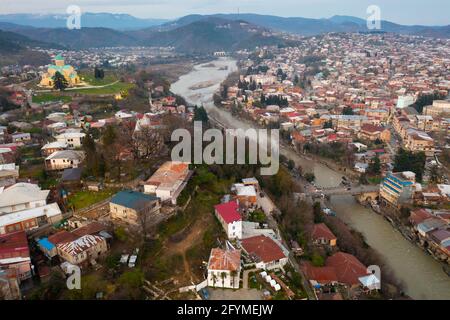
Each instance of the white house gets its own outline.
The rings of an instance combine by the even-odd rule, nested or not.
[[[176,204],[176,201],[179,195],[186,185],[189,178],[190,178],[191,174],[188,163],[173,161],[167,161],[144,183],[144,193],[150,194],[154,194],[161,199],[162,202],[169,201],[173,204]]]
[[[0,215],[3,213],[9,213],[29,209],[46,205],[46,201],[50,191],[48,190],[42,190],[38,185],[27,183],[17,183],[7,188],[0,188]]]
[[[232,201],[227,203],[223,203],[215,206],[215,214],[221,224],[226,232],[229,239],[237,239],[235,238],[242,239],[242,218],[240,212],[238,211],[239,205],[237,201]]]
[[[81,132],[65,132],[61,134],[60,134],[55,137],[58,142],[65,143],[68,147],[69,148],[79,148],[83,145],[83,140],[86,134]]]
[[[208,273],[207,282],[208,286],[215,287],[237,289],[239,288],[241,268],[240,258],[241,258],[241,250],[223,250],[219,248],[212,248],[210,256],[208,263]]]
[[[45,166],[46,170],[61,170],[69,168],[77,168],[84,159],[84,151],[64,150],[61,151],[56,151],[49,156],[45,160]]]

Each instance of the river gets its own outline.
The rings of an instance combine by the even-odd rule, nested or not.
[[[366,242],[382,256],[395,275],[404,285],[405,293],[415,299],[450,299],[450,278],[443,272],[441,264],[406,239],[389,224],[385,219],[360,205],[350,196],[331,197],[331,203],[339,218],[364,235]],[[229,73],[237,70],[236,61],[224,58],[212,62],[214,66],[207,63],[195,66],[191,72],[180,77],[178,81],[172,84],[171,91],[185,98],[189,104],[203,105],[207,111],[209,115],[217,119],[229,128],[240,128],[247,129],[253,126],[249,123],[238,119],[225,110],[215,107],[213,101],[213,95],[219,88],[221,83]],[[305,170],[314,172],[316,179],[316,184],[321,187],[331,187],[338,186],[341,181],[342,174],[334,171],[322,164],[298,156],[293,150],[286,147],[280,147],[280,153],[295,161],[297,165],[301,165]],[[209,81],[215,84],[208,87],[195,90],[191,88]]]

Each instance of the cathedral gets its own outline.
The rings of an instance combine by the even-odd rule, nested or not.
[[[62,56],[59,53],[54,59],[54,65],[49,65],[47,72],[43,74],[40,83],[41,86],[49,87],[53,87],[53,78],[56,72],[58,72],[64,76],[67,81],[69,86],[73,86],[79,84],[81,82],[79,77],[77,73],[74,68],[70,65],[66,65]]]

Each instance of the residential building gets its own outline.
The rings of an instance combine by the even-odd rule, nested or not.
[[[42,190],[38,185],[29,183],[18,183],[6,188],[0,188],[0,216],[4,213],[9,213],[28,209],[43,206],[46,204],[47,198],[49,194],[50,190]]]
[[[119,192],[113,196],[109,203],[111,218],[117,220],[133,225],[137,225],[142,226],[148,222],[151,217],[160,213],[161,204],[159,198],[155,196],[129,190],[125,190]]]
[[[82,147],[84,136],[85,138],[85,133],[79,132],[65,132],[61,134],[60,134],[55,137],[57,141],[68,146],[66,147],[70,149],[81,148],[81,145]]]
[[[0,187],[7,187],[15,184],[17,180],[19,177],[19,166],[15,165],[15,163],[9,163],[5,164],[0,164]]]
[[[11,213],[7,213],[0,215],[0,234],[9,234],[18,231],[29,231],[45,225],[54,224],[62,220],[62,213],[57,203],[53,203],[49,204],[19,211],[16,211]]]
[[[68,145],[64,142],[58,141],[54,141],[56,142],[51,142],[44,145],[41,149],[42,154],[47,157],[57,151],[61,151],[67,149],[68,147]]]
[[[261,235],[243,239],[241,244],[244,251],[250,258],[254,261],[257,268],[269,270],[281,268],[287,264],[289,252],[283,247],[281,243],[264,235]]]
[[[360,138],[364,139],[365,140],[374,141],[378,139],[384,142],[389,142],[391,138],[389,129],[374,125],[370,124],[363,124],[358,134]]]
[[[78,168],[84,159],[84,151],[65,150],[60,151],[56,151],[49,156],[45,160],[45,167],[47,171],[51,171],[62,170],[70,168]]]
[[[450,100],[435,100],[431,106],[425,106],[422,113],[425,115],[434,116],[450,115]]]
[[[324,223],[314,224],[313,229],[311,235],[313,242],[318,245],[326,245],[331,247],[336,246],[337,238],[327,226]]]
[[[15,271],[18,276],[19,282],[28,279],[32,277],[32,267],[27,237],[24,231],[20,231],[4,235],[0,235],[0,269],[11,269]]]
[[[232,201],[227,203],[223,203],[215,206],[215,214],[225,231],[229,239],[237,239],[235,238],[242,239],[242,219],[241,215],[239,211],[239,205],[237,201]]]
[[[395,173],[388,173],[386,177],[383,180],[380,186],[380,195],[381,199],[392,205],[396,206],[402,203],[407,202],[412,198],[416,186],[415,181],[415,173],[408,171],[403,172]]]
[[[415,152],[424,152],[428,156],[433,156],[435,151],[434,144],[434,140],[427,133],[410,128],[407,131],[406,139],[404,139],[404,144],[406,149]]]
[[[218,248],[212,248],[207,268],[208,272],[207,281],[208,286],[215,287],[237,289],[239,288],[240,281],[241,265],[241,250],[225,250]]]
[[[74,240],[69,242],[61,243],[56,246],[58,255],[63,259],[68,262],[74,265],[85,265],[94,260],[98,258],[103,256],[108,250],[106,239],[100,236],[90,235],[85,235]]]
[[[162,202],[167,201],[175,205],[178,197],[181,192],[185,187],[192,173],[189,169],[189,164],[187,163],[175,161],[167,161],[144,183],[144,192],[148,194],[154,194],[161,199]]]

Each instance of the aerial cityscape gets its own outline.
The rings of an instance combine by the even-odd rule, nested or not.
[[[270,315],[281,299],[300,304],[312,300],[450,300],[450,17],[450,3],[431,0],[426,7],[418,1],[323,1],[322,6],[308,1],[245,1],[242,5],[225,1],[99,1],[67,1],[39,6],[33,0],[19,3],[10,2],[0,9],[0,300],[162,300],[202,302],[249,300],[262,304],[226,305],[222,315]],[[219,311],[205,305],[195,308],[183,303],[175,314],[208,317]]]

